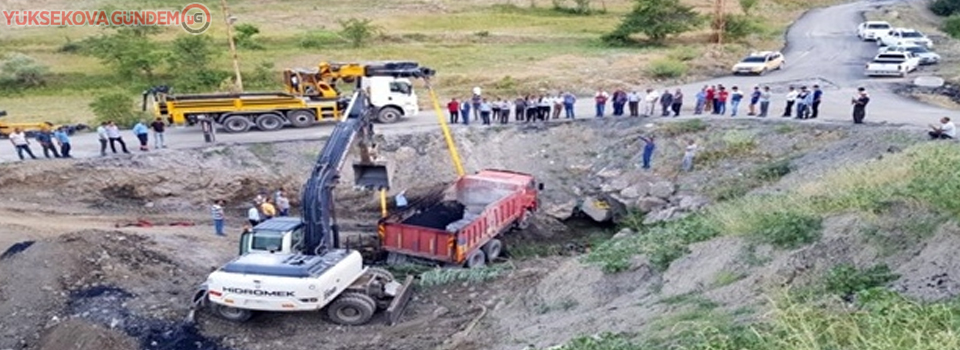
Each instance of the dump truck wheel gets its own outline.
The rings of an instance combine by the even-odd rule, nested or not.
[[[381,123],[388,124],[397,122],[402,116],[402,111],[397,108],[393,107],[382,107],[378,112],[377,120]]]
[[[487,263],[492,263],[501,255],[503,244],[499,239],[492,239],[484,245],[482,249],[484,251]]]
[[[238,115],[234,115],[236,116],[231,116],[223,120],[222,125],[227,133],[240,133],[247,132],[251,126],[250,122],[246,116]]]
[[[528,228],[533,214],[530,210],[526,210],[520,219],[517,221],[515,226],[517,229],[524,230]]]
[[[357,326],[369,322],[376,310],[377,306],[374,300],[370,297],[364,294],[356,293],[343,293],[327,307],[327,315],[332,322],[342,325]]]
[[[284,125],[284,121],[282,117],[276,114],[267,113],[269,114],[263,114],[259,116],[254,120],[258,128],[262,131],[273,131],[281,129]]]
[[[369,267],[366,271],[376,278],[380,279],[385,283],[391,282],[395,280],[394,276],[388,271],[384,269],[375,267]]]
[[[316,121],[316,116],[313,111],[305,110],[296,110],[288,112],[287,117],[293,126],[297,128],[302,128],[312,126]]]
[[[215,314],[224,319],[234,322],[240,323],[244,322],[248,320],[252,317],[253,313],[249,310],[236,308],[224,305],[213,303],[211,303],[214,310]]]
[[[486,255],[482,249],[477,249],[467,258],[466,265],[467,268],[483,268],[486,264]]]

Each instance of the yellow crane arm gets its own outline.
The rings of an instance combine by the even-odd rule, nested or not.
[[[458,178],[464,176],[465,174],[460,156],[445,118],[442,112],[441,107],[435,92],[430,82],[429,78],[424,78],[435,113],[439,122],[453,163],[457,174]]]

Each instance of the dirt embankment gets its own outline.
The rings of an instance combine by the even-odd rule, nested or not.
[[[696,292],[729,308],[757,304],[762,285],[839,261],[887,261],[905,274],[897,286],[922,296],[939,297],[949,294],[954,282],[945,270],[955,265],[949,259],[951,243],[949,228],[926,241],[912,242],[902,255],[878,257],[846,238],[841,228],[853,224],[837,222],[834,235],[825,234],[824,249],[811,248],[794,252],[753,252],[760,255],[769,253],[769,265],[742,267],[742,242],[727,238],[695,245],[691,253],[660,274],[639,257],[628,272],[612,276],[572,258],[554,257],[510,262],[501,278],[483,283],[460,283],[420,290],[399,326],[338,327],[325,323],[318,314],[262,315],[243,327],[202,317],[197,329],[181,324],[192,288],[212,269],[235,254],[234,242],[213,237],[206,226],[115,231],[89,230],[64,235],[69,225],[85,227],[95,219],[110,220],[123,215],[207,216],[206,205],[212,198],[227,198],[235,207],[234,215],[242,215],[242,204],[261,189],[283,184],[296,191],[312,163],[319,143],[295,142],[168,152],[120,158],[21,163],[0,173],[0,182],[9,198],[36,204],[38,213],[62,219],[64,226],[44,226],[45,238],[0,261],[0,314],[11,315],[0,320],[0,348],[54,349],[64,344],[58,339],[76,334],[81,349],[149,349],[168,344],[184,344],[203,349],[270,349],[282,345],[291,349],[518,349],[526,345],[547,346],[558,344],[574,336],[605,331],[637,331],[677,308],[663,300]],[[878,127],[851,133],[846,127],[755,122],[676,126],[663,123],[649,129],[641,119],[463,131],[457,137],[468,171],[491,167],[534,173],[546,185],[545,206],[559,206],[586,195],[605,193],[632,206],[659,200],[657,210],[683,206],[684,198],[702,197],[714,187],[751,174],[758,165],[788,159],[796,168],[781,181],[784,187],[798,178],[812,177],[836,165],[881,157],[893,148],[922,138]],[[455,177],[441,138],[430,133],[389,137],[381,147],[393,173],[394,190],[420,191]],[[376,198],[341,189],[341,218],[357,220],[376,215]],[[652,172],[636,170],[637,135],[655,134],[659,141]],[[692,174],[678,174],[683,139],[695,138],[701,146],[702,162]],[[546,237],[563,228],[543,214],[537,235]],[[718,287],[716,275],[738,270],[748,276]],[[22,237],[18,230],[35,230],[26,220],[0,233]],[[347,169],[343,181],[348,184],[352,176]],[[0,224],[13,223],[15,218],[5,217]],[[777,190],[777,183],[760,190]]]

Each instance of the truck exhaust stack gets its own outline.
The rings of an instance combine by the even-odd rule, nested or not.
[[[389,189],[389,177],[386,165],[370,164],[364,164],[358,163],[353,165],[355,181],[355,186],[366,189],[371,190]]]

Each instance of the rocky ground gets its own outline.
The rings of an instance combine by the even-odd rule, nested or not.
[[[657,121],[622,119],[539,125],[460,129],[455,136],[467,169],[500,168],[532,173],[545,184],[544,207],[532,229],[510,236],[507,246],[515,256],[499,266],[499,277],[485,282],[463,282],[420,288],[399,326],[372,325],[353,328],[331,326],[316,314],[263,315],[240,327],[202,315],[196,327],[183,323],[192,289],[211,270],[235,255],[235,234],[248,202],[258,191],[282,186],[297,192],[322,143],[296,142],[167,151],[122,157],[4,164],[0,176],[5,201],[0,202],[0,246],[10,248],[0,260],[0,315],[0,349],[271,349],[281,345],[291,349],[518,349],[557,345],[576,335],[619,330],[637,331],[678,307],[663,301],[697,291],[730,309],[761,304],[759,286],[817,268],[821,261],[887,259],[914,277],[897,282],[900,289],[933,299],[952,293],[953,281],[936,273],[960,265],[949,256],[956,244],[951,227],[897,255],[880,257],[842,234],[854,218],[832,220],[822,245],[795,252],[751,251],[768,263],[745,266],[745,243],[734,237],[697,244],[691,254],[658,273],[640,258],[627,273],[609,276],[571,256],[589,249],[595,237],[610,238],[610,229],[570,222],[576,203],[601,199],[625,210],[645,212],[648,223],[690,213],[717,200],[754,191],[777,191],[841,165],[878,158],[922,140],[922,133],[893,126],[862,126],[766,121]],[[379,151],[392,170],[393,193],[405,189],[412,198],[456,177],[442,138],[435,134],[415,133],[385,137]],[[346,184],[338,194],[338,214],[348,222],[348,230],[370,234],[370,221],[377,217],[377,201],[373,195],[352,192]],[[213,237],[207,217],[208,204],[215,199],[228,200],[230,235],[225,239]],[[638,170],[639,135],[654,135],[658,142],[653,171]],[[701,147],[694,173],[679,173],[683,141],[693,138]],[[718,271],[742,271],[746,277],[718,288],[711,281]],[[152,221],[155,227],[116,227],[140,219]],[[342,181],[349,185],[352,175],[348,168]],[[777,171],[776,177],[756,176]]]

